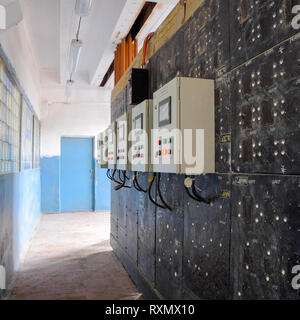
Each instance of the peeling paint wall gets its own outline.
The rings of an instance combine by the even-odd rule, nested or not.
[[[0,264],[5,267],[7,275],[7,289],[9,289],[16,272],[18,271],[19,264],[27,247],[32,233],[38,221],[40,214],[40,169],[35,169],[13,174],[4,175],[0,176]]]

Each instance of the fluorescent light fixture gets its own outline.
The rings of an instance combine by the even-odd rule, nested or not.
[[[65,95],[66,93],[66,99],[68,103],[70,98],[71,98],[72,94],[74,82],[73,80],[68,80],[66,84],[66,90]]]
[[[85,17],[88,16],[92,3],[92,0],[76,0],[75,11],[77,15],[81,17]]]
[[[17,1],[0,1],[0,29],[4,30],[9,28],[17,24],[21,21],[22,21],[23,17],[22,9],[19,0],[15,0]]]
[[[75,73],[77,69],[78,64],[81,50],[83,44],[84,43],[80,40],[73,39],[71,43],[70,52],[69,62],[70,70],[71,73]]]

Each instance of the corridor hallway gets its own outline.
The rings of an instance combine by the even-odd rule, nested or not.
[[[22,300],[32,299],[37,300],[66,300],[73,299],[84,300],[88,299],[101,300],[132,300],[141,299],[141,295],[136,288],[121,264],[114,255],[109,243],[110,229],[110,212],[98,212],[96,213],[75,213],[41,214],[41,220],[33,237],[16,281],[14,289],[10,298]]]

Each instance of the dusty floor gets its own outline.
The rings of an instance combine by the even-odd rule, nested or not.
[[[141,299],[141,295],[136,288],[123,267],[114,255],[109,244],[110,220],[110,212],[100,212],[96,213],[77,213],[43,214],[37,230],[32,240],[10,299],[103,299],[107,300],[114,299],[118,300],[129,299]]]

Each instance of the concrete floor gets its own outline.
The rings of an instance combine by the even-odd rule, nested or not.
[[[11,299],[32,299],[37,300],[52,299],[73,299],[130,300],[143,299],[124,269],[113,253],[109,244],[110,222],[110,212],[99,212],[97,213],[75,213],[43,214],[36,232],[31,241],[30,246],[12,292]]]

